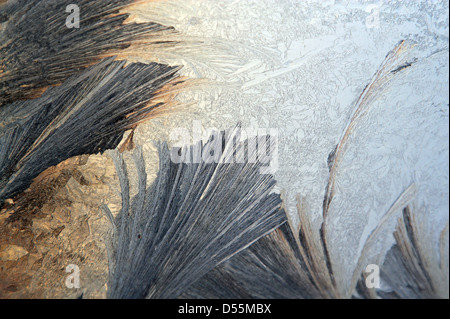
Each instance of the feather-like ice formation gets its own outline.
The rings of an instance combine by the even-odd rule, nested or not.
[[[122,138],[124,131],[134,127],[138,123],[148,118],[151,112],[163,106],[163,101],[152,105],[151,101],[164,86],[167,91],[176,84],[176,73],[179,68],[155,63],[148,64],[136,63],[124,67],[125,61],[116,61],[111,57],[103,60],[96,65],[89,68],[80,75],[71,77],[62,86],[50,88],[41,98],[25,101],[18,101],[0,108],[0,192],[0,202],[12,197],[25,190],[36,176],[49,167],[74,156],[102,152],[116,147]]]
[[[35,0],[10,1],[0,8],[0,21],[1,25],[0,32],[0,107],[19,99],[27,99],[40,96],[47,87],[59,84],[66,80],[69,76],[82,72],[86,67],[96,63],[104,57],[113,55],[128,47],[133,43],[145,39],[148,44],[155,46],[161,45],[161,36],[166,36],[173,32],[173,28],[150,22],[146,23],[123,23],[130,15],[121,12],[135,0],[102,0],[98,1],[82,0],[71,1],[51,0],[41,1]],[[66,6],[70,4],[78,5],[80,12],[80,28],[66,28],[66,18],[70,15],[66,11]]]
[[[313,228],[310,220],[311,216],[306,209],[302,200],[298,198],[298,211],[300,226],[296,227],[288,215],[288,222],[277,229],[229,260],[216,267],[188,289],[182,296],[186,298],[228,298],[297,299],[350,298],[357,283],[355,280],[350,293],[345,291],[345,287],[333,271],[333,266],[327,255],[328,246],[322,235],[324,231],[318,231]],[[411,199],[415,189],[413,184],[403,192],[385,215],[386,219],[390,219],[395,212]],[[372,233],[361,254],[361,262],[366,261],[365,254],[373,244],[373,238],[377,237],[385,222],[381,222],[379,226]],[[363,269],[360,264],[354,269],[357,278],[361,276]],[[327,226],[323,224],[322,229]]]
[[[448,222],[441,231],[439,247],[435,247],[432,234],[426,231],[424,221],[426,215],[421,211],[414,211],[411,206],[406,206],[396,228],[394,235],[396,242],[386,254],[383,265],[380,266],[381,278],[384,282],[384,289],[367,289],[364,285],[365,277],[361,278],[358,284],[358,291],[360,295],[370,298],[411,299],[449,299],[449,261],[448,257],[449,227]],[[421,223],[417,219],[422,219]]]
[[[332,298],[336,296],[331,274],[328,269],[319,234],[311,229],[309,223],[304,220],[300,229],[294,230],[292,223],[287,223],[261,239],[239,254],[215,268],[187,290],[183,297],[188,298],[206,298],[210,299],[221,298],[232,299],[236,298],[289,299]]]
[[[114,232],[110,254],[111,267],[108,294],[109,298],[174,298],[179,296],[197,280],[220,263],[229,258],[285,222],[285,214],[281,206],[280,196],[271,192],[275,182],[271,175],[260,173],[261,162],[257,161],[253,149],[247,147],[251,139],[235,144],[229,142],[221,144],[223,154],[213,162],[173,163],[166,145],[160,146],[160,168],[158,176],[153,185],[147,188],[143,157],[139,148],[134,154],[139,178],[139,191],[134,199],[130,202],[127,170],[121,154],[117,152],[115,157],[116,165],[121,183],[123,206],[114,223]],[[242,163],[227,162],[240,146],[251,151],[248,152],[250,160]],[[201,146],[201,142],[188,148],[193,155]],[[215,141],[212,136],[208,143]],[[260,145],[256,137],[256,146]]]
[[[363,91],[356,102],[354,112],[335,149],[330,154],[328,158],[328,163],[330,174],[326,188],[326,192],[323,203],[323,215],[325,220],[328,216],[328,212],[334,195],[337,171],[338,171],[341,158],[345,152],[346,144],[352,132],[364,116],[366,116],[374,99],[380,94],[394,76],[403,70],[411,66],[416,59],[408,60],[410,50],[413,44],[408,41],[401,40],[394,49],[387,54],[385,59],[369,83]]]

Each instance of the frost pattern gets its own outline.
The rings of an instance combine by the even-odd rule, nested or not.
[[[337,179],[336,192],[327,222],[333,262],[344,280],[351,277],[349,262],[354,264],[365,240],[401,192],[413,182],[417,188],[416,204],[431,216],[431,229],[436,231],[436,240],[443,223],[448,222],[449,136],[448,54],[449,6],[448,1],[300,1],[260,0],[232,1],[191,0],[181,2],[171,1],[149,3],[133,12],[139,21],[151,20],[175,27],[193,47],[160,58],[173,64],[182,62],[185,74],[195,78],[208,78],[211,82],[183,94],[179,100],[190,105],[185,109],[152,121],[137,128],[136,140],[144,146],[144,156],[157,160],[153,141],[168,140],[171,130],[177,127],[192,129],[193,121],[201,121],[204,128],[224,129],[241,122],[243,127],[277,128],[279,133],[279,168],[276,175],[279,190],[285,190],[289,210],[294,211],[294,197],[297,193],[306,198],[314,223],[318,226],[321,222],[322,204],[328,177],[327,157],[336,145],[354,109],[354,103],[389,51],[402,39],[417,43],[411,54],[418,62],[406,72],[395,78],[386,90],[374,100],[369,113],[350,139]],[[387,250],[393,241],[392,236],[383,236],[377,251]]]

